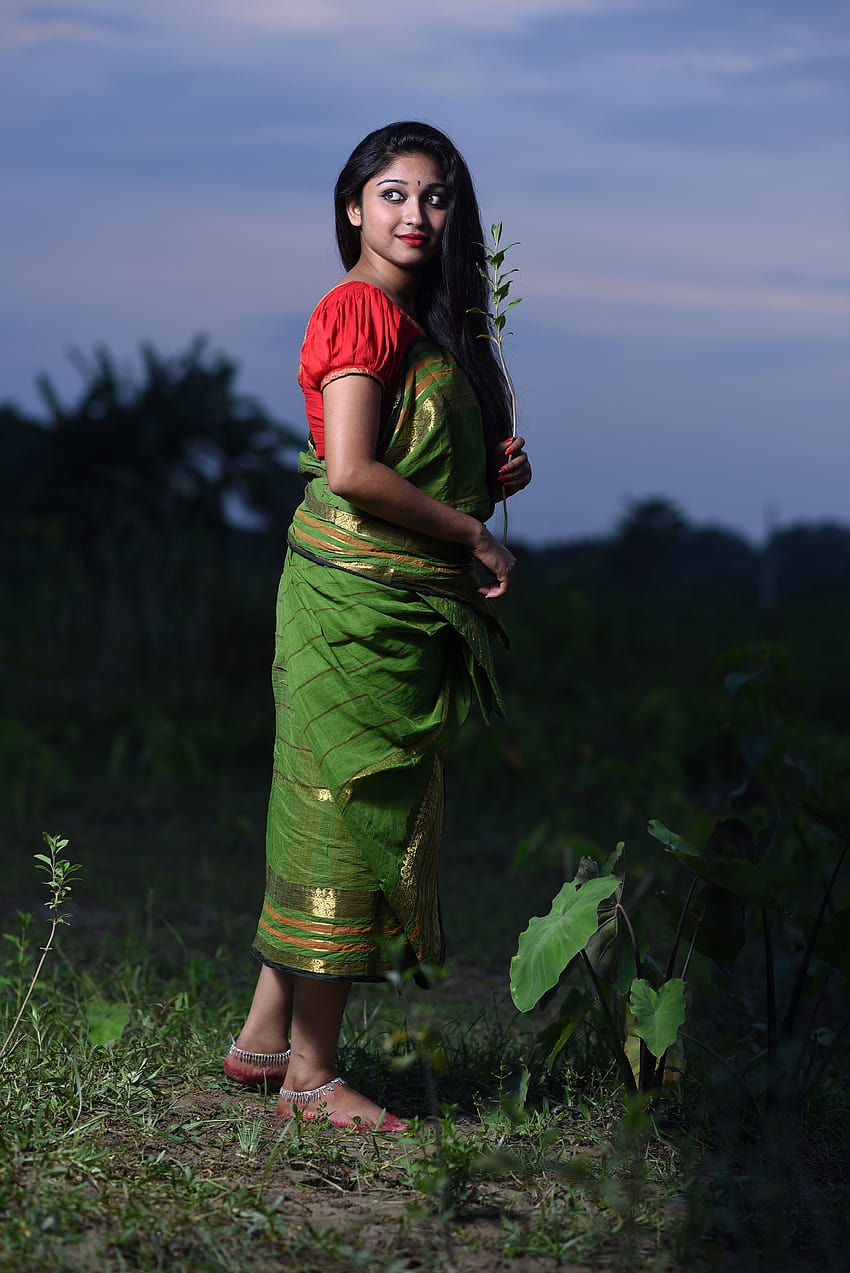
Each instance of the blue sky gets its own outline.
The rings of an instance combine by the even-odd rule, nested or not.
[[[242,365],[241,387],[300,430],[304,413],[294,374],[306,316],[339,272],[332,236],[331,190],[340,165],[364,132],[397,118],[423,118],[449,131],[471,162],[486,222],[503,220],[520,273],[509,356],[536,474],[533,488],[514,502],[513,534],[538,543],[609,531],[630,499],[666,494],[697,522],[718,522],[760,540],[768,506],[780,523],[850,518],[850,7],[841,0],[436,0],[410,8],[389,0],[84,0],[71,4],[0,0],[0,238],[4,254],[0,314],[0,397],[35,409],[34,374],[47,370],[68,395],[80,383],[64,352],[102,342],[128,361],[143,339],[176,354],[201,330]]]

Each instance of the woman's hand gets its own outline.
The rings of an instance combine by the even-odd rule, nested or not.
[[[509,496],[526,487],[532,479],[532,470],[527,456],[524,451],[525,439],[521,437],[504,439],[497,446],[498,460],[502,462],[497,475],[500,491],[504,491]]]
[[[516,564],[516,559],[508,548],[498,542],[482,524],[480,537],[473,546],[473,555],[494,578],[492,582],[479,586],[478,592],[489,599],[495,599],[505,594],[510,584],[510,574]]]

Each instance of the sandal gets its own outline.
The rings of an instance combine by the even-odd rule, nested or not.
[[[327,1115],[327,1121],[333,1126],[345,1129],[367,1129],[380,1132],[399,1133],[407,1130],[409,1123],[383,1110],[376,1123],[359,1117],[355,1119],[337,1119]],[[350,1086],[342,1077],[336,1076],[324,1084],[312,1089],[297,1091],[281,1087],[279,1097],[293,1106],[305,1106],[319,1102],[321,1098],[338,1086]],[[314,1120],[319,1115],[304,1111],[301,1116],[308,1120]],[[293,1113],[279,1115],[288,1118],[295,1117]]]
[[[270,1086],[284,1081],[290,1055],[290,1050],[273,1054],[249,1052],[239,1048],[233,1043],[224,1059],[223,1066],[226,1076],[235,1082],[247,1086]]]

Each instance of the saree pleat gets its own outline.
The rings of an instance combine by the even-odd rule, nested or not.
[[[253,951],[265,963],[303,974],[375,981],[396,963],[415,966],[440,964],[444,956],[437,873],[443,810],[443,754],[477,695],[485,712],[502,708],[493,674],[489,639],[497,627],[477,592],[470,559],[455,546],[425,539],[366,515],[329,492],[322,462],[307,454],[301,461],[310,486],[295,516],[278,597],[273,685],[276,708],[274,771],[268,816],[266,891]],[[417,474],[414,439],[426,442],[428,486],[467,482],[470,492],[482,485],[484,456],[477,406],[467,390],[454,365],[430,349],[409,361],[388,444],[411,481]],[[432,403],[435,383],[442,396],[436,415],[443,431],[416,431],[423,396]],[[459,449],[475,459],[472,477],[467,462],[453,463]]]

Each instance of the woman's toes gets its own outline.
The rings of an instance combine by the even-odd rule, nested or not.
[[[367,1128],[381,1132],[398,1133],[408,1130],[408,1123],[383,1109],[367,1098],[347,1086],[340,1085],[318,1102],[305,1104],[295,1103],[281,1096],[277,1108],[278,1115],[287,1118],[294,1117],[297,1108],[305,1119],[323,1118],[337,1128]]]

